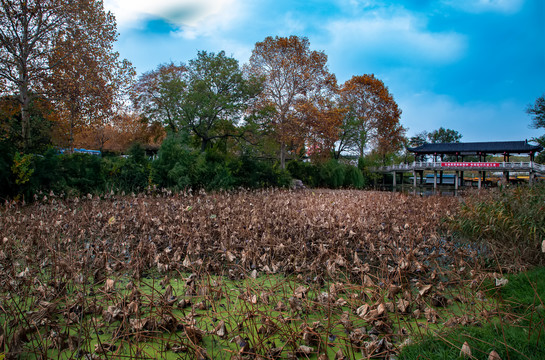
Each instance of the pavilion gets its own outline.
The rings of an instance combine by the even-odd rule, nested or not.
[[[542,151],[543,147],[536,145],[532,145],[525,141],[507,141],[505,142],[479,142],[457,143],[426,143],[420,146],[412,148],[407,148],[408,151],[412,152],[417,156],[433,155],[436,162],[439,155],[442,161],[444,155],[456,156],[456,162],[460,159],[463,163],[464,157],[471,156],[479,156],[479,161],[484,161],[487,155],[504,155],[504,162],[509,162],[510,155],[515,154],[528,154],[532,163],[536,153]]]
[[[443,171],[454,171],[454,184],[456,189],[463,183],[464,171],[475,171],[479,172],[478,181],[478,187],[481,188],[481,183],[485,178],[486,172],[503,172],[504,181],[509,181],[509,172],[524,172],[529,174],[529,183],[533,182],[536,174],[545,174],[545,166],[534,162],[535,154],[544,149],[538,145],[532,145],[525,141],[507,141],[503,142],[478,142],[456,143],[436,143],[432,144],[426,143],[420,146],[406,149],[415,154],[415,161],[411,164],[403,164],[378,168],[374,171],[384,173],[392,173],[394,187],[396,183],[396,178],[398,173],[412,172],[415,188],[417,184],[417,175],[420,175],[420,184],[423,184],[424,171],[434,171],[434,189],[438,183],[438,171],[439,173],[439,183],[442,183]],[[530,162],[510,162],[510,155],[528,154]],[[486,162],[486,155],[503,155],[503,162]],[[433,156],[433,161],[425,161],[426,156]]]

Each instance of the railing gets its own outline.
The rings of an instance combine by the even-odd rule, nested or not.
[[[394,165],[371,168],[371,172],[385,172],[423,170],[444,170],[473,171],[477,170],[500,171],[533,171],[545,174],[545,165],[540,164],[533,162],[511,162],[489,163],[464,163],[468,166],[464,166],[454,165],[461,163],[451,162],[415,162],[407,164],[405,163]],[[449,167],[448,164],[454,164]]]

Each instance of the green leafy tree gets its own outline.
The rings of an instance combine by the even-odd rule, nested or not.
[[[182,101],[187,92],[187,68],[184,64],[176,65],[172,63],[159,65],[157,69],[143,74],[139,78],[132,90],[131,97],[134,105],[144,116],[152,122],[158,122],[163,124],[172,132],[177,132],[182,125]]]
[[[539,128],[545,128],[545,95],[541,95],[543,96],[538,97],[533,105],[529,105],[526,111],[532,118],[532,122],[531,127],[538,129]],[[545,148],[545,134],[540,137],[532,139],[534,141]],[[541,163],[545,163],[545,155],[543,151],[537,156],[536,161]]]
[[[262,90],[262,84],[258,77],[251,76],[245,78],[236,59],[229,57],[222,51],[217,54],[200,51],[196,59],[189,61],[187,76],[187,92],[183,95],[181,107],[184,125],[200,142],[202,152],[215,140],[243,136],[243,132],[239,125],[246,114],[250,103]]]
[[[433,131],[426,135],[430,143],[459,143],[462,136],[459,132],[451,129],[446,129],[442,127],[438,129]]]
[[[425,131],[418,133],[410,138],[408,142],[408,145],[411,147],[417,147],[423,145],[427,142],[428,133]]]
[[[545,95],[541,95],[543,96],[538,97],[533,105],[528,106],[526,111],[532,118],[532,122],[531,126],[535,128],[545,128]]]

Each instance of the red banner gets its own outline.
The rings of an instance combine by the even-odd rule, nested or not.
[[[440,167],[453,167],[460,168],[473,167],[498,168],[500,165],[500,163],[494,162],[442,162]]]

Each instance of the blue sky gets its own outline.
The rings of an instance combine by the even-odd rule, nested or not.
[[[430,131],[442,126],[459,131],[463,136],[462,141],[495,141],[528,139],[542,135],[545,131],[529,128],[530,118],[525,112],[526,107],[545,92],[545,0],[399,0],[395,1],[367,0],[146,0],[105,0],[105,7],[116,15],[120,34],[116,49],[134,64],[139,74],[155,69],[159,64],[169,62],[186,62],[195,57],[199,50],[217,52],[223,50],[243,64],[247,62],[255,43],[269,36],[284,36],[295,35],[309,37],[312,50],[323,50],[328,56],[328,67],[341,84],[354,75],[373,74],[384,82],[403,111],[401,121],[410,136],[425,130]]]

